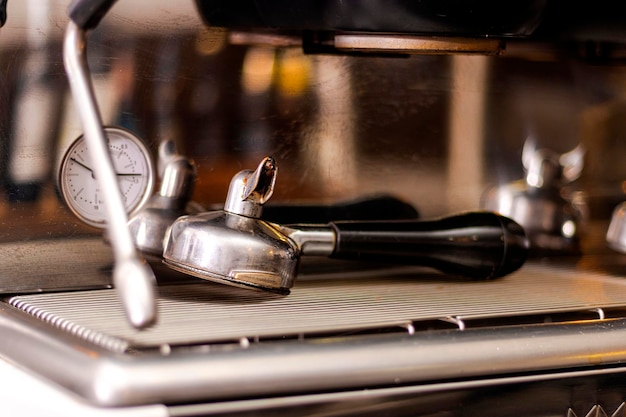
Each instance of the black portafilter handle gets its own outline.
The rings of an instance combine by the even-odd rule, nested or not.
[[[274,222],[280,224],[294,224],[298,223],[323,224],[332,221],[346,221],[415,219],[419,218],[419,211],[410,204],[391,195],[381,194],[325,205],[301,204],[276,204],[268,203],[264,206],[261,218],[266,221]]]
[[[6,10],[7,4],[7,0],[0,0],[0,27],[1,27],[6,23],[7,15]]]
[[[71,20],[80,28],[86,31],[95,28],[117,0],[74,0],[68,8],[68,14]]]
[[[471,212],[431,221],[394,221],[336,222],[328,224],[334,229],[336,236],[335,248],[331,257],[345,259],[357,259],[418,265],[431,267],[446,273],[480,279],[488,279],[504,276],[520,268],[527,258],[529,243],[523,228],[512,219],[490,212]]]

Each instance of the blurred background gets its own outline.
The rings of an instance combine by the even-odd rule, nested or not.
[[[522,44],[509,43],[502,56],[423,55],[358,57],[327,55],[305,55],[299,47],[280,48],[236,43],[224,29],[204,26],[192,0],[120,0],[89,38],[88,55],[94,83],[105,124],[126,127],[143,139],[155,153],[160,140],[172,138],[181,152],[196,161],[199,174],[193,199],[204,206],[223,203],[231,176],[241,169],[254,168],[265,155],[275,156],[280,168],[273,201],[331,203],[379,193],[391,194],[413,204],[425,218],[478,208],[487,187],[523,178],[522,149],[527,140],[562,154],[582,144],[586,149],[584,170],[575,185],[588,199],[591,218],[608,219],[613,208],[624,199],[626,143],[624,124],[626,85],[625,61],[589,59],[589,51],[573,51],[565,57],[552,50],[528,49]],[[67,146],[81,134],[62,63],[62,38],[67,22],[65,0],[18,0],[8,2],[8,19],[0,34],[0,241],[98,232],[72,217],[59,198],[56,185],[57,165]]]

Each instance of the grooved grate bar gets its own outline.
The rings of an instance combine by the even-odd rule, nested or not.
[[[611,308],[626,306],[626,280],[597,272],[527,264],[519,271],[503,279],[491,281],[473,281],[456,279],[416,268],[401,268],[373,271],[301,276],[289,296],[283,297],[203,281],[159,287],[159,323],[150,329],[138,331],[128,325],[114,289],[13,296],[8,301],[11,305],[64,331],[113,351],[181,345],[206,344],[261,338],[304,337],[310,334],[346,332],[397,326],[407,327],[412,323],[423,320],[437,320],[453,317],[460,320],[505,317]]]

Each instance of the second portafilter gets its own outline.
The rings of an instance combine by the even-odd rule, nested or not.
[[[295,281],[300,257],[304,255],[329,256],[335,258],[376,260],[433,267],[447,273],[485,279],[503,276],[518,269],[526,259],[528,243],[522,228],[511,219],[489,212],[472,212],[433,221],[406,220],[396,221],[333,222],[326,225],[304,225],[282,226],[259,219],[263,206],[272,195],[277,173],[277,166],[274,159],[266,157],[255,170],[244,170],[235,175],[231,182],[224,210],[184,216],[174,222],[165,237],[163,259],[169,267],[197,277],[241,287],[258,289],[287,294]]]
[[[550,149],[537,147],[534,141],[529,139],[524,145],[522,153],[522,161],[525,172],[525,178],[507,184],[490,187],[484,194],[481,204],[482,208],[494,211],[513,219],[523,226],[529,240],[532,254],[542,256],[549,254],[579,254],[581,236],[587,217],[587,207],[583,193],[571,185],[581,175],[584,164],[585,148],[580,144],[568,152],[560,154]]]

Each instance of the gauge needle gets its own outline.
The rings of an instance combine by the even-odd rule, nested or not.
[[[93,179],[94,178],[95,180],[95,176],[93,170],[84,164],[80,162],[76,159],[74,158],[70,158],[71,161],[75,163],[84,168],[90,172]]]
[[[74,158],[70,158],[71,161],[75,163],[89,171],[95,180],[95,176],[93,170],[87,166],[76,159]],[[116,173],[117,176],[141,176],[144,174],[138,173]]]

